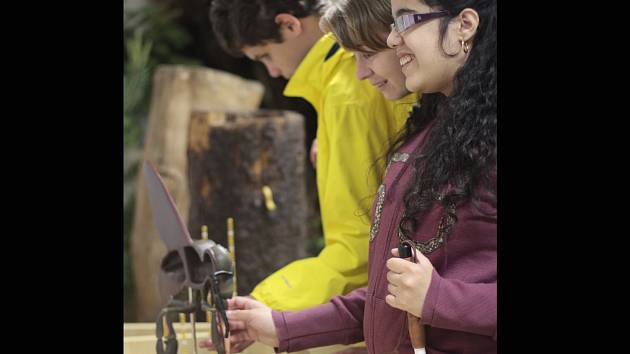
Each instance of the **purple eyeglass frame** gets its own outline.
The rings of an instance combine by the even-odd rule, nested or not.
[[[398,16],[395,20],[391,25],[392,30],[396,30],[399,34],[403,32],[413,25],[421,23],[427,21],[431,19],[442,17],[448,15],[448,11],[443,10],[435,12],[427,13],[419,13],[409,14]]]

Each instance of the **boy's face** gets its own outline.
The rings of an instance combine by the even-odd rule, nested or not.
[[[293,74],[306,54],[300,47],[295,45],[293,39],[289,39],[279,43],[272,42],[254,46],[247,46],[242,48],[242,52],[249,58],[255,61],[259,61],[264,64],[270,76],[276,78],[281,76],[288,80]]]

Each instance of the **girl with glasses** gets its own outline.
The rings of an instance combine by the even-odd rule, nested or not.
[[[390,150],[388,167],[372,208],[372,225],[369,248],[368,285],[347,295],[332,298],[329,303],[296,312],[273,311],[245,298],[232,299],[228,316],[234,330],[233,341],[237,344],[258,340],[275,347],[280,352],[334,344],[347,344],[366,341],[368,353],[414,353],[408,332],[406,312],[417,316],[426,331],[426,353],[496,353],[497,276],[496,141],[496,0],[391,0],[392,29],[386,41],[399,60],[407,90],[422,95],[419,104],[410,114],[403,133]],[[415,263],[398,258],[397,244],[409,241],[417,250]]]

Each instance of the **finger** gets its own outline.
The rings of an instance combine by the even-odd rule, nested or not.
[[[242,300],[238,300],[237,298],[239,297],[235,297],[227,299],[228,306],[228,310],[234,310],[243,308],[244,305]]]
[[[396,297],[390,294],[388,294],[385,299],[386,303],[391,306],[398,309],[400,308],[397,303],[396,298]]]
[[[252,339],[247,331],[236,331],[230,333],[230,340],[231,344],[237,344],[243,342],[248,342],[252,340]]]
[[[393,258],[388,259],[386,263],[386,267],[391,271],[395,272],[396,273],[401,273],[405,272],[412,263],[406,260],[399,258],[391,257]]]
[[[206,340],[201,341],[197,344],[199,344],[199,347],[204,348],[208,348],[206,349],[211,350],[215,349],[211,339],[208,339]]]
[[[230,354],[237,353],[237,354],[242,352],[242,349],[240,347],[240,343],[232,346],[231,345]]]
[[[247,326],[245,322],[244,321],[236,320],[229,320],[230,330],[233,331],[242,330],[246,330],[247,328]]]
[[[226,313],[227,317],[230,322],[235,321],[241,321],[246,323],[250,318],[251,316],[251,310],[227,310]]]
[[[250,298],[248,297],[239,296],[228,299],[228,309],[231,310],[248,309],[258,307],[258,303],[257,301]]]
[[[401,281],[402,275],[397,273],[392,272],[388,272],[386,275],[386,276],[388,283],[392,284],[396,286],[400,286],[401,285]]]
[[[392,255],[395,257],[399,257],[399,253],[397,248],[393,248],[391,251]]]
[[[399,288],[391,284],[388,284],[388,292],[396,296],[398,296]]]

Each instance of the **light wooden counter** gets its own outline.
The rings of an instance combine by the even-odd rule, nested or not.
[[[124,354],[152,354],[156,352],[155,348],[156,344],[155,329],[155,323],[125,323],[123,328],[124,340]],[[178,354],[194,354],[192,346],[192,333],[190,323],[173,323],[178,340]],[[351,347],[340,345],[326,346],[293,353],[300,354],[332,354],[336,352]],[[275,354],[273,348],[256,342],[245,350],[242,354]],[[210,325],[206,322],[196,323],[197,341],[209,338]],[[204,348],[197,347],[198,354],[216,354],[216,351],[210,351]]]

